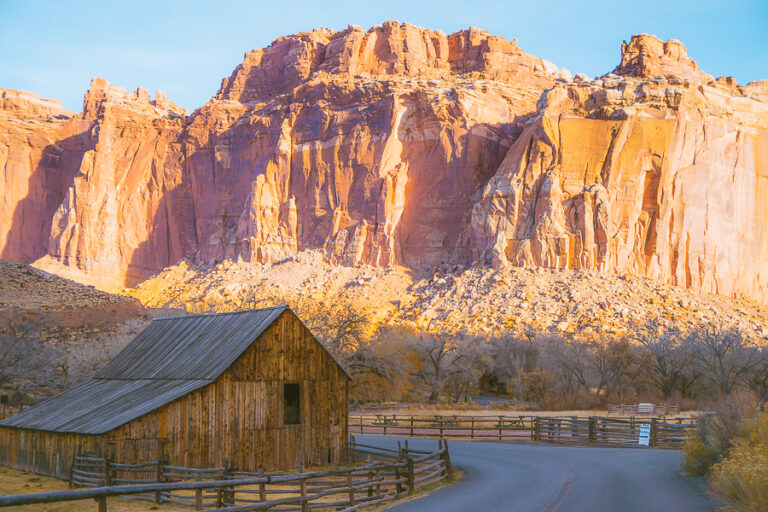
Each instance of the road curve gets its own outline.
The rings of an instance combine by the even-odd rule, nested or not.
[[[577,447],[552,445],[454,441],[449,443],[452,463],[467,473],[457,483],[440,489],[427,496],[391,507],[388,512],[465,512],[470,511],[563,512],[700,512],[713,510],[718,504],[704,493],[704,480],[684,476],[681,472],[679,451],[653,449]],[[359,442],[376,446],[390,447],[398,438],[388,437],[356,436]],[[409,439],[409,446],[415,449],[434,449],[437,441],[425,439]]]

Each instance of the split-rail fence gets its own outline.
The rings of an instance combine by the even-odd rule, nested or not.
[[[440,440],[437,451],[429,452],[409,449],[407,443],[396,450],[387,449],[356,443],[352,437],[348,451],[350,465],[342,468],[306,472],[302,466],[296,473],[237,472],[224,468],[195,469],[173,466],[154,461],[141,464],[118,464],[106,458],[79,455],[73,462],[70,485],[86,488],[21,495],[0,496],[0,507],[96,499],[99,512],[107,512],[107,498],[115,496],[161,503],[173,503],[214,512],[338,510],[350,512],[396,499],[453,476],[447,442]]]
[[[617,418],[593,416],[589,417],[497,416],[469,416],[374,414],[351,414],[349,421],[349,434],[414,437],[457,438],[475,440],[526,440],[565,443],[586,443],[620,445],[638,445],[642,425],[646,424],[650,426],[649,446],[679,449],[688,434],[696,425],[696,420],[689,418]]]

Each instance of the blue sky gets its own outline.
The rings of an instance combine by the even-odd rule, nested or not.
[[[79,112],[91,77],[100,76],[131,91],[135,87],[166,90],[168,97],[191,111],[215,94],[223,77],[228,76],[247,50],[266,46],[279,36],[323,26],[341,30],[351,23],[367,27],[392,19],[448,32],[475,26],[509,39],[517,38],[521,49],[572,70],[593,76],[610,71],[619,60],[621,42],[636,33],[647,32],[665,39],[681,39],[701,68],[712,75],[734,75],[740,83],[768,78],[768,1],[625,1],[584,1],[550,0],[538,2],[476,0],[467,2],[421,0],[351,1],[306,1],[236,2],[227,0],[201,1],[82,1],[0,0],[0,87],[28,90],[40,95],[60,99],[67,108]]]

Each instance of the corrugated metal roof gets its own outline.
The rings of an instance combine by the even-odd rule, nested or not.
[[[268,308],[241,312],[203,315],[194,315],[156,319],[94,377],[98,379],[215,379],[239,357],[248,347],[288,306]]]
[[[103,434],[175,400],[195,390],[211,383],[211,380],[119,380],[89,379],[27,410],[0,421],[1,426],[57,432],[71,432],[83,434]]]
[[[288,306],[276,307],[232,313],[193,315],[156,319],[93,378],[63,392],[30,409],[0,421],[0,426],[59,432],[69,432],[85,434],[103,434],[210,383],[217,379]]]

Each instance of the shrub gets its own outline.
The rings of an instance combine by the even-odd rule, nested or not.
[[[711,467],[725,457],[736,438],[740,436],[748,419],[755,416],[755,403],[747,397],[736,395],[716,405],[714,411],[700,418],[697,428],[683,444],[683,467],[687,474],[694,476],[703,476],[709,474]]]
[[[686,473],[692,476],[703,476],[708,474],[711,467],[723,457],[731,444],[731,436],[718,415],[707,415],[702,418],[693,434],[683,444],[683,467]]]
[[[710,481],[716,494],[726,502],[729,510],[743,512],[758,512],[768,510],[768,409],[761,414],[745,423],[743,434],[735,441],[734,445],[723,460],[712,467]]]

